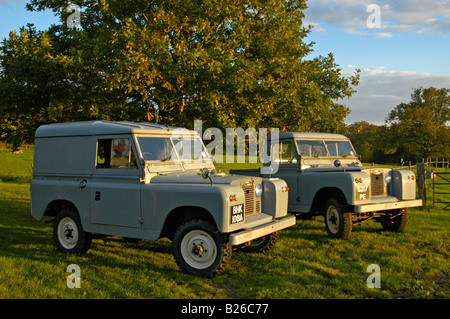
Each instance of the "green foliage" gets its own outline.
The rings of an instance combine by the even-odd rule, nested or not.
[[[363,161],[368,162],[373,162],[375,158],[378,147],[378,140],[380,137],[382,129],[378,126],[369,123],[365,121],[361,121],[352,124],[348,126],[348,132],[347,136],[351,139],[353,145],[359,155],[361,155]]]
[[[41,33],[30,26],[4,40],[1,48],[2,62],[0,106],[2,117],[2,139],[16,143],[31,140],[36,127],[41,123],[94,119],[129,120],[158,122],[192,128],[194,119],[202,119],[205,127],[277,127],[283,130],[323,131],[334,132],[342,131],[345,127],[343,120],[350,110],[338,101],[351,96],[359,78],[359,71],[349,78],[342,76],[332,54],[310,60],[306,59],[313,49],[313,44],[303,42],[312,28],[303,24],[306,1],[218,1],[214,0],[158,1],[134,0],[70,1],[81,7],[81,27],[73,30],[67,27],[69,1],[31,0],[27,6],[30,11],[51,9],[62,21]],[[15,67],[28,65],[27,69]]]
[[[348,125],[348,135],[351,139],[356,149],[366,162],[391,163],[398,163],[402,158],[406,163],[410,161],[415,164],[428,157],[450,157],[450,89],[443,88],[439,89],[433,87],[414,89],[409,103],[402,103],[398,105],[391,111],[386,119],[386,124],[382,126],[377,126],[363,121]]]
[[[60,93],[61,83],[57,80],[62,74],[53,61],[54,52],[47,33],[43,32],[38,32],[29,25],[26,29],[22,27],[18,35],[15,31],[11,32],[8,40],[4,40],[2,44],[0,88],[1,120],[0,125],[2,137],[15,148],[23,142],[31,142],[34,134],[34,126],[43,123],[48,120],[47,111],[52,99]]]
[[[425,88],[420,87],[414,90],[409,103],[402,103],[396,106],[394,110],[390,112],[386,122],[389,128],[389,140],[392,146],[397,148],[398,153],[403,154],[417,160],[431,156],[442,156],[446,157],[450,156],[450,128],[448,124],[450,120],[450,89],[443,88],[437,89],[433,87]]]

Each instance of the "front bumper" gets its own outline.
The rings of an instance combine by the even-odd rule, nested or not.
[[[232,234],[229,237],[229,244],[234,246],[248,242],[253,240],[270,234],[292,226],[296,224],[296,216],[289,216],[291,217],[286,217],[282,219],[278,219],[262,225]]]
[[[354,212],[357,213],[374,212],[388,210],[400,209],[414,207],[419,207],[423,205],[423,203],[421,199],[419,200],[405,200],[393,202],[381,203],[375,203],[363,205],[355,205],[354,208]]]

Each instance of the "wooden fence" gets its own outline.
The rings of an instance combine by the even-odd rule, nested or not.
[[[441,158],[443,159],[438,158],[434,158],[428,157],[430,158],[424,158],[422,159],[422,163],[425,163],[425,167],[426,165],[429,169],[434,167],[437,168],[439,167],[444,168],[450,168],[450,159]]]
[[[5,143],[0,143],[0,152],[11,152],[11,146]],[[34,145],[30,144],[24,144],[26,145],[22,145],[18,148],[21,150],[28,149],[34,149]]]

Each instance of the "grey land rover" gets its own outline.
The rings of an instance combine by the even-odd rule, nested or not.
[[[318,215],[324,216],[326,229],[330,237],[347,239],[350,235],[353,225],[359,225],[371,219],[381,223],[383,229],[393,231],[402,231],[406,228],[409,218],[408,208],[422,206],[422,200],[416,198],[416,176],[411,170],[396,170],[386,167],[363,166],[349,139],[344,135],[324,133],[306,132],[286,132],[279,134],[279,138],[271,142],[271,162],[267,164],[276,166],[278,170],[268,174],[262,174],[259,169],[245,170],[230,170],[231,174],[242,174],[247,176],[276,177],[280,178],[287,182],[289,189],[288,211],[302,218],[313,218]]]
[[[234,176],[215,171],[213,160],[208,154],[198,134],[189,130],[147,123],[97,121],[87,121],[44,125],[36,130],[33,176],[31,184],[31,211],[33,217],[40,222],[47,215],[54,221],[53,234],[58,250],[67,253],[84,253],[89,249],[94,234],[109,235],[151,240],[167,237],[172,240],[173,254],[178,265],[185,273],[208,277],[221,273],[230,261],[233,246],[253,251],[266,251],[275,244],[280,230],[295,225],[295,217],[287,214],[288,194],[285,181],[277,178]]]

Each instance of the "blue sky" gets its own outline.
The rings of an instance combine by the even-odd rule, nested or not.
[[[409,101],[413,89],[420,86],[427,87],[431,86],[450,88],[450,0],[308,0],[305,23],[313,25],[313,30],[307,40],[315,42],[313,56],[333,53],[336,61],[344,74],[349,74],[358,68],[362,70],[360,83],[356,88],[357,92],[350,99],[343,101],[351,110],[351,114],[345,119],[347,123],[365,121],[379,125],[383,123],[389,112],[400,103]],[[33,22],[37,28],[43,30],[56,21],[51,12],[27,12],[25,8],[26,0],[0,0],[0,39],[7,37],[10,31]]]
[[[310,0],[306,12],[306,22],[314,27],[309,39],[316,42],[314,55],[323,55],[332,52],[338,65],[342,68],[344,74],[348,74],[358,68],[362,70],[360,82],[356,89],[358,91],[350,99],[346,101],[352,112],[346,119],[347,123],[365,121],[379,125],[383,123],[389,112],[402,102],[407,103],[414,88],[425,87],[450,88],[450,0]],[[367,10],[369,5],[375,4],[379,9],[379,28],[368,28],[367,19],[371,22],[375,10]]]

